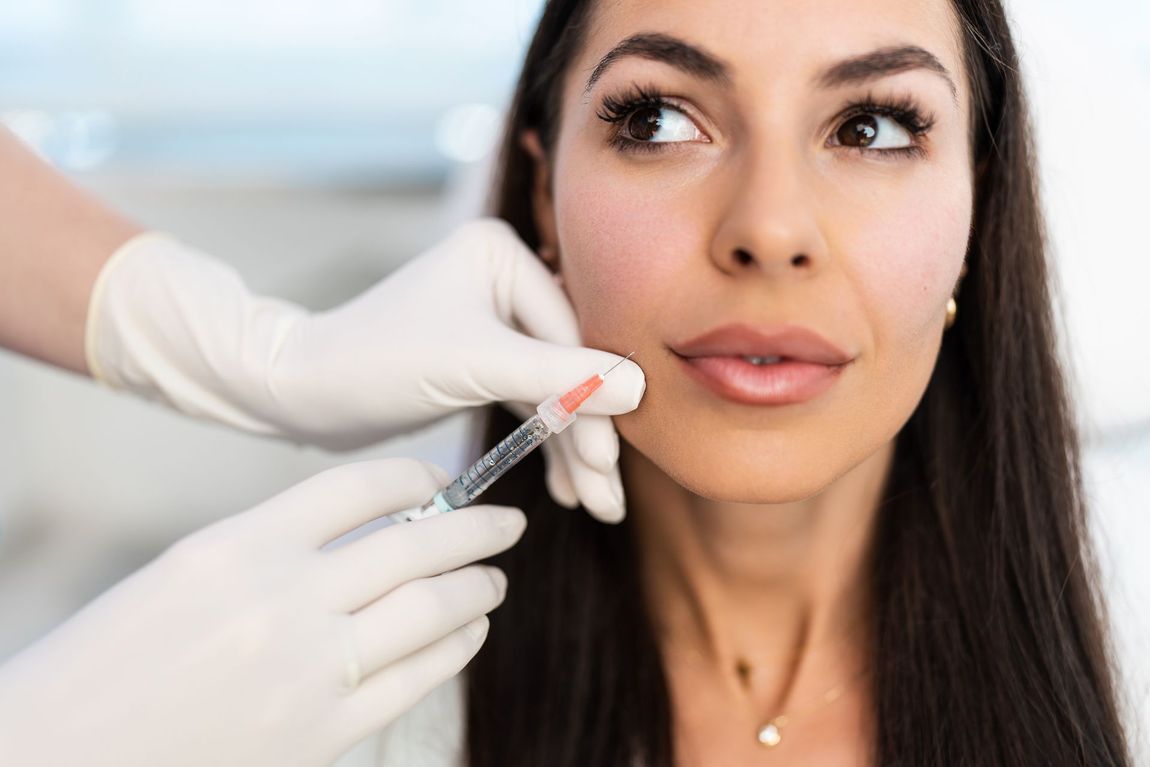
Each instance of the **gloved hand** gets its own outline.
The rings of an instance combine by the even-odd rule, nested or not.
[[[447,479],[446,473],[415,460],[395,459],[352,464],[322,473],[251,510],[215,524],[180,541],[146,567],[124,580],[38,643],[0,667],[0,765],[87,765],[99,767],[328,765],[363,738],[377,731],[439,684],[461,670],[485,640],[489,612],[503,601],[507,578],[497,568],[467,564],[507,549],[520,537],[526,522],[519,509],[477,505],[415,523],[378,529],[338,547],[321,547],[375,517],[427,501]]]
[[[445,241],[345,305],[318,314],[276,299],[252,296],[234,269],[158,233],[143,234],[122,247],[103,269],[92,295],[85,343],[89,368],[97,380],[163,401],[181,411],[258,433],[275,435],[337,449],[363,446],[434,421],[456,410],[501,401],[534,405],[617,363],[619,355],[581,347],[574,310],[545,267],[504,221],[482,220],[465,225]],[[582,505],[605,522],[623,518],[623,492],[617,468],[618,437],[608,416],[636,408],[646,385],[638,365],[625,361],[582,408],[576,424],[548,441],[548,487],[557,501],[568,506]]]

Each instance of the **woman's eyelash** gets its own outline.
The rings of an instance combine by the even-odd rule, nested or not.
[[[644,108],[663,108],[671,106],[662,95],[652,89],[636,86],[629,92],[621,97],[605,96],[597,115],[600,119],[613,124],[621,123],[639,109]]]
[[[839,127],[848,120],[861,115],[875,115],[893,119],[915,139],[912,145],[905,147],[878,149],[845,146],[841,148],[865,154],[919,156],[926,153],[921,141],[935,124],[937,118],[920,107],[916,100],[908,96],[885,98],[868,93],[863,99],[848,104],[836,119],[835,125]],[[654,88],[635,86],[622,96],[607,95],[603,99],[596,117],[614,126],[609,143],[620,149],[630,151],[665,151],[668,146],[655,142],[641,141],[625,136],[626,120],[641,108],[659,109],[668,108],[683,111],[680,107],[669,101]]]
[[[935,124],[935,117],[925,112],[912,97],[906,96],[888,99],[877,97],[869,94],[862,100],[848,105],[838,119],[839,123],[856,116],[864,114],[870,114],[889,117],[897,121],[914,136],[920,136],[928,132]]]

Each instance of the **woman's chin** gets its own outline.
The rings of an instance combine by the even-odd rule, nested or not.
[[[656,488],[662,485],[664,491],[677,486],[695,495],[712,501],[751,504],[780,504],[798,502],[818,495],[849,469],[828,460],[806,460],[793,454],[782,460],[754,456],[668,450],[666,444],[649,446],[646,450],[625,441],[623,461],[625,477],[628,484]]]
[[[767,429],[725,428],[713,418],[681,408],[687,415],[678,419],[665,418],[654,408],[613,418],[622,444],[621,464],[628,492],[675,492],[676,485],[699,497],[721,502],[752,504],[790,504],[815,497],[872,459],[883,461],[880,448],[887,441],[877,437],[872,448],[868,436],[837,421],[834,428],[825,424],[829,417],[811,418]],[[856,435],[854,439],[843,439],[844,432]]]
[[[766,476],[770,470],[761,469],[756,476],[749,476],[738,473],[716,472],[701,473],[694,470],[679,472],[667,472],[667,476],[694,495],[718,502],[752,504],[782,504],[798,502],[814,497],[827,488],[835,478],[828,476],[784,476],[785,471],[774,477]]]

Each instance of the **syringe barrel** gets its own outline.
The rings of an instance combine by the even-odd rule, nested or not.
[[[414,521],[469,505],[474,499],[527,455],[538,447],[552,434],[564,431],[577,417],[561,406],[559,396],[554,396],[539,405],[535,414],[473,464],[445,488],[436,494],[432,500],[420,507],[392,513],[386,517],[396,523]]]
[[[538,414],[530,418],[467,469],[442,492],[443,502],[453,510],[467,505],[511,468],[544,442],[552,431]]]

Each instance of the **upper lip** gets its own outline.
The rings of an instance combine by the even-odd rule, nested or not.
[[[852,356],[811,329],[793,325],[778,326],[771,328],[761,328],[741,323],[720,326],[694,337],[671,346],[672,351],[683,357],[730,356],[749,356],[762,357],[773,356],[831,366],[844,364],[851,361]]]

